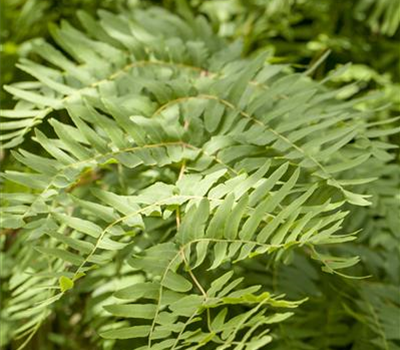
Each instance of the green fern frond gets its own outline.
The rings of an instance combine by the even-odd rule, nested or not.
[[[386,137],[399,131],[375,122],[371,112],[359,110],[357,99],[345,100],[334,90],[302,73],[294,73],[289,66],[269,64],[267,52],[243,60],[240,42],[228,44],[214,34],[204,18],[199,17],[189,23],[165,11],[153,8],[120,15],[99,11],[99,21],[82,12],[78,15],[85,30],[77,30],[67,23],[51,29],[56,46],[37,41],[35,51],[49,64],[43,65],[23,59],[18,67],[37,80],[5,88],[18,100],[14,109],[1,111],[4,148],[11,148],[14,157],[26,170],[7,170],[1,175],[6,186],[18,189],[4,194],[1,221],[2,227],[17,233],[24,261],[13,268],[9,286],[11,297],[5,308],[6,318],[16,324],[14,336],[30,338],[68,295],[79,295],[81,288],[93,298],[98,297],[97,283],[110,282],[104,286],[101,307],[87,317],[100,317],[95,329],[112,344],[121,339],[135,339],[135,349],[260,349],[283,339],[281,324],[294,318],[291,310],[299,308],[307,298],[288,285],[284,272],[280,281],[268,275],[268,282],[253,283],[250,278],[237,278],[239,271],[247,266],[279,266],[294,259],[305,273],[313,269],[313,259],[333,278],[347,275],[341,271],[357,264],[360,258],[336,248],[356,239],[357,226],[353,231],[341,232],[342,225],[353,205],[363,207],[371,204],[369,191],[361,186],[371,181],[366,173],[353,175],[362,164],[385,161]],[[31,134],[41,151],[16,149]],[[315,279],[307,275],[299,277],[305,283],[316,284]],[[283,289],[277,294],[275,284]]]

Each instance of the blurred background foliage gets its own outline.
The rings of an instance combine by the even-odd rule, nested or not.
[[[353,93],[375,89],[383,90],[386,98],[393,104],[392,108],[395,113],[400,111],[400,71],[399,48],[400,0],[363,0],[345,1],[323,0],[318,1],[300,0],[246,0],[198,1],[194,0],[190,2],[194,9],[210,18],[219,34],[230,38],[239,37],[244,39],[246,55],[260,48],[270,47],[275,54],[275,60],[288,62],[302,68],[318,60],[325,52],[330,51],[329,59],[325,60],[314,73],[314,77],[321,78],[334,68],[352,62],[353,66],[335,82],[339,83],[358,82],[358,89]],[[172,9],[175,1],[166,1]]]
[[[269,47],[274,54],[273,62],[283,62],[292,64],[293,68],[302,71],[315,63],[320,62],[312,73],[314,79],[323,79],[350,62],[351,66],[331,80],[331,84],[349,87],[343,92],[349,96],[365,96],[377,91],[379,96],[360,104],[358,108],[375,107],[377,121],[384,121],[400,114],[400,62],[399,58],[400,20],[400,0],[187,0],[142,1],[138,0],[0,0],[1,8],[0,27],[1,85],[26,80],[26,75],[14,67],[20,57],[31,57],[31,42],[40,38],[51,41],[49,24],[65,19],[75,24],[76,11],[81,8],[92,14],[101,8],[115,12],[153,5],[159,5],[186,16],[190,13],[203,14],[213,25],[214,30],[229,40],[240,38],[244,41],[244,55],[252,54],[261,48]],[[400,270],[399,248],[400,206],[399,180],[400,172],[398,148],[392,148],[380,156],[390,162],[389,166],[372,168],[362,167],[365,177],[378,177],[378,181],[368,185],[368,191],[374,193],[373,204],[368,210],[361,208],[345,226],[346,232],[362,229],[359,240],[340,249],[346,249],[361,256],[358,274],[375,276],[352,287],[350,282],[337,282],[341,290],[329,289],[331,294],[319,295],[305,312],[314,312],[316,319],[322,315],[319,307],[324,304],[324,314],[330,315],[332,324],[346,323],[356,327],[365,326],[361,332],[366,338],[386,334],[392,335],[393,339],[400,339],[396,322],[386,325],[378,322],[385,299],[400,305],[398,293]],[[76,310],[62,308],[58,311],[68,315],[51,320],[29,345],[28,349],[96,349],[96,345],[90,345],[84,340],[91,337],[90,329],[85,328],[86,320],[82,323]],[[332,336],[324,348],[331,349],[373,350],[361,338],[354,340],[345,338],[347,328],[331,330]],[[7,268],[4,263],[13,264],[14,249],[19,249],[19,245],[10,243],[2,236],[0,242],[3,251],[0,277],[6,278]],[[1,108],[12,108],[13,102],[5,91],[1,90],[0,100]],[[18,342],[6,348],[7,339],[0,338],[0,346],[6,349],[15,349]],[[89,308],[84,300],[75,300],[68,304]],[[307,331],[300,317],[288,322],[301,322],[291,328],[301,327]],[[279,273],[283,277],[278,283],[286,283],[284,279],[286,266],[281,266]],[[396,145],[400,144],[398,134],[387,139]],[[377,345],[377,349],[400,349],[394,345],[389,345],[385,348]],[[96,283],[96,274],[84,283]],[[377,311],[372,318],[367,314],[370,309]],[[327,283],[324,279],[316,282],[322,287]],[[255,270],[254,278],[261,279]],[[2,335],[7,333],[3,328]],[[297,335],[293,335],[294,343]]]
[[[0,0],[1,11],[0,14],[0,40],[1,44],[0,48],[1,58],[1,85],[22,80],[26,76],[14,66],[20,57],[26,57],[30,55],[32,40],[39,38],[50,40],[49,23],[57,23],[61,18],[76,23],[76,10],[81,9],[93,14],[100,8],[115,11],[129,5],[129,1],[123,0]],[[1,92],[1,100],[2,108],[8,107],[13,104],[7,97],[3,89]]]
[[[1,46],[1,84],[23,80],[24,74],[15,68],[18,58],[30,56],[31,41],[41,37],[50,40],[49,23],[56,23],[62,18],[76,24],[76,11],[81,8],[94,15],[99,8],[114,11],[128,11],[133,8],[147,6],[156,4],[182,14],[189,11],[206,16],[213,24],[214,29],[220,35],[229,39],[242,38],[245,44],[244,55],[250,54],[261,48],[269,47],[274,53],[275,61],[288,62],[301,69],[319,59],[325,52],[330,51],[329,59],[325,60],[314,73],[315,78],[322,78],[331,70],[352,61],[353,66],[335,81],[339,83],[358,82],[352,93],[374,89],[382,90],[394,113],[400,112],[400,71],[399,48],[400,0],[346,0],[342,1],[326,0],[168,0],[0,0],[1,8],[0,26]],[[1,99],[2,109],[13,103],[2,90]]]

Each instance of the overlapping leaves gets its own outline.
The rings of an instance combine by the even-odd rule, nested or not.
[[[124,282],[133,279],[136,283],[119,288],[100,313],[105,320],[97,327],[103,337],[111,339],[136,339],[137,348],[165,349],[200,348],[207,346],[212,349],[258,349],[278,338],[274,325],[293,315],[286,308],[297,308],[303,299],[285,300],[282,296],[234,275],[250,261],[273,264],[289,260],[295,249],[320,263],[325,272],[344,275],[341,270],[357,263],[358,257],[333,256],[325,247],[355,240],[354,232],[338,233],[347,214],[343,204],[367,206],[369,195],[352,188],[370,182],[370,178],[352,176],[350,172],[371,157],[384,158],[387,145],[376,138],[397,132],[370,121],[370,114],[353,108],[359,101],[338,100],[339,91],[332,91],[303,74],[293,73],[289,67],[268,64],[268,54],[263,53],[251,59],[240,59],[241,43],[227,44],[213,35],[205,20],[200,17],[188,23],[157,8],[118,16],[101,11],[99,22],[81,12],[82,32],[65,23],[51,31],[58,48],[38,41],[37,53],[50,63],[46,66],[24,60],[19,67],[37,80],[6,88],[18,101],[14,110],[1,110],[4,147],[15,148],[31,135],[42,151],[13,150],[13,156],[30,171],[7,170],[3,175],[5,182],[23,190],[3,194],[2,226],[12,232],[17,230],[24,247],[25,263],[14,268],[9,287],[12,293],[5,312],[11,322],[27,321],[15,331],[15,335],[31,337],[52,311],[55,302],[61,301],[97,272],[103,282],[109,278],[107,267],[111,266]],[[97,290],[87,286],[89,295]]]

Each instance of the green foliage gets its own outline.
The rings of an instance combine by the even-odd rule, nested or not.
[[[117,14],[100,9],[98,19],[83,11],[77,13],[80,25],[62,21],[60,26],[50,26],[53,44],[40,39],[32,42],[32,51],[40,60],[22,58],[17,66],[34,80],[4,86],[16,101],[15,108],[0,110],[3,148],[13,157],[2,175],[1,243],[2,247],[2,346],[12,349],[27,347],[48,349],[239,349],[399,349],[399,232],[399,167],[395,147],[390,140],[398,135],[397,118],[391,118],[376,93],[351,93],[357,69],[343,67],[319,80],[312,78],[322,61],[301,71],[280,62],[264,47],[252,52],[248,43],[216,35],[205,17],[195,15],[180,1],[180,17],[156,6]],[[383,33],[392,34],[395,23],[389,18],[390,25],[381,26]],[[377,73],[371,73],[371,79],[384,79]]]
[[[32,41],[39,37],[49,38],[48,30],[49,23],[54,23],[62,19],[69,19],[75,22],[76,18],[76,8],[83,9],[88,12],[94,14],[99,6],[114,11],[125,7],[134,5],[134,1],[120,0],[10,0],[0,0],[0,34],[1,42],[0,51],[2,56],[1,69],[0,75],[2,84],[8,84],[8,83],[26,79],[25,75],[14,66],[19,58],[33,56],[32,50]],[[2,106],[10,107],[7,96],[2,90],[0,97]]]
[[[332,68],[352,62],[358,64],[351,69],[355,74],[346,74],[346,82],[354,81],[353,93],[364,93],[372,89],[382,89],[385,93],[383,97],[386,103],[391,102],[396,116],[399,112],[400,66],[398,58],[398,42],[400,38],[400,0],[381,0],[377,1],[365,0],[343,1],[323,0],[319,1],[291,0],[246,0],[200,1],[192,0],[191,4],[198,6],[198,10],[211,18],[215,27],[221,35],[228,37],[243,37],[246,52],[251,52],[258,49],[267,47],[274,51],[276,61],[295,63],[301,68],[310,61],[318,61],[326,52],[330,52],[330,59],[322,62],[313,74],[319,79],[323,79]]]

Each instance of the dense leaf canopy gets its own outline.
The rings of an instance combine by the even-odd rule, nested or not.
[[[344,84],[355,69],[345,65],[316,80],[315,74],[329,57],[323,55],[305,69],[278,62],[271,50],[262,43],[267,37],[243,38],[220,30],[255,13],[239,12],[223,20],[218,35],[204,14],[215,4],[207,2],[195,12],[184,2],[179,2],[179,15],[155,6],[136,6],[130,11],[98,11],[96,17],[84,11],[77,11],[78,23],[61,22],[49,27],[52,40],[31,40],[31,57],[20,58],[18,68],[32,78],[3,87],[16,102],[14,107],[0,110],[3,149],[8,158],[2,177],[2,276],[6,281],[2,312],[2,345],[22,348],[37,343],[44,349],[184,349],[252,350],[259,349],[400,349],[399,314],[399,168],[397,147],[391,142],[399,132],[398,120],[385,104],[391,95],[360,91],[355,83]],[[367,22],[370,28],[392,36],[399,27],[389,4],[385,13],[381,0]],[[373,5],[366,1],[360,1],[359,10]],[[47,334],[45,343],[40,343],[40,334]],[[256,29],[266,24],[255,20]]]

